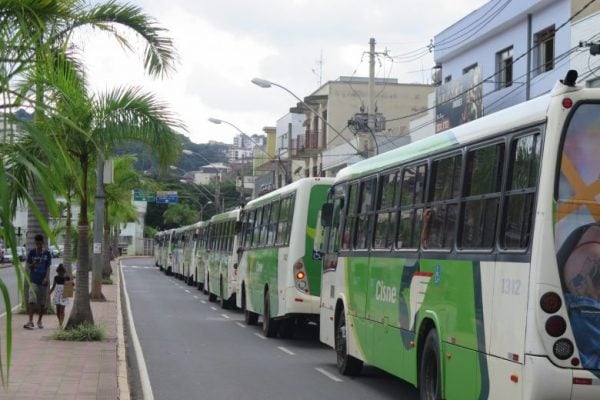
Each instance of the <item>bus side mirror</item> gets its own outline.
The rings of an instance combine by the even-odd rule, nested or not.
[[[234,232],[236,235],[240,233],[242,229],[242,221],[236,221],[235,224],[234,228]]]
[[[329,227],[332,219],[333,209],[333,204],[331,203],[326,203],[322,205],[321,214],[321,226],[324,228]]]

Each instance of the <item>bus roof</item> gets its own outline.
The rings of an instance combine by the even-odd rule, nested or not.
[[[350,180],[382,170],[441,151],[450,149],[456,146],[493,136],[499,133],[508,131],[516,127],[525,126],[545,121],[547,111],[550,101],[550,93],[526,102],[505,109],[449,130],[397,148],[376,156],[358,162],[339,171],[336,177],[336,181]]]
[[[236,209],[217,214],[213,216],[210,220],[210,223],[212,223],[234,219],[232,220],[237,220],[241,209],[240,208],[236,208]]]
[[[286,195],[295,191],[300,188],[307,187],[320,184],[327,185],[332,185],[335,179],[330,177],[331,178],[323,177],[309,177],[307,178],[303,178],[289,184],[274,191],[265,194],[257,198],[250,201],[246,204],[245,209],[259,206],[275,198],[282,197]]]

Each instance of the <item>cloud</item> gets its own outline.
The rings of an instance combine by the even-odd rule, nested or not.
[[[377,51],[389,50],[389,54],[396,55],[426,46],[434,35],[483,4],[485,0],[422,0],[417,7],[393,0],[375,0],[367,3],[356,0],[295,0],[289,1],[263,0],[245,1],[171,0],[167,2],[151,0],[133,0],[148,14],[156,18],[174,40],[180,59],[177,71],[162,81],[148,78],[142,68],[142,47],[135,53],[125,52],[107,35],[90,32],[82,33],[80,42],[88,68],[88,79],[95,91],[119,85],[141,85],[168,101],[188,127],[190,139],[196,142],[215,140],[229,142],[237,132],[228,126],[210,124],[206,119],[215,117],[230,121],[247,133],[261,133],[262,127],[272,125],[297,102],[293,97],[277,88],[262,89],[249,83],[253,77],[261,77],[282,84],[302,98],[318,88],[320,77],[323,82],[345,75],[367,76],[368,72],[368,58],[362,54],[368,50],[369,37],[377,38]],[[428,78],[432,60],[430,55],[411,63],[398,63],[381,56],[376,76],[398,78],[403,82],[419,82]],[[323,66],[317,65],[323,53]]]

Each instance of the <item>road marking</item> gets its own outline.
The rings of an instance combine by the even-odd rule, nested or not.
[[[333,374],[321,368],[315,368],[316,370],[327,377],[336,382],[342,382],[344,381]]]
[[[13,312],[13,313],[21,306],[18,304],[16,305],[15,306],[11,308],[11,312]],[[1,314],[0,313],[0,318],[3,318],[6,314],[6,312],[5,312]]]
[[[199,299],[199,297],[195,295],[192,297],[195,299]]]
[[[266,340],[266,336],[265,338],[262,334],[258,333],[255,333],[253,334],[261,339]]]
[[[217,308],[213,306],[209,307],[214,311],[217,311]]]
[[[201,300],[202,305],[203,304],[207,304],[207,302],[205,300]]]
[[[190,293],[191,295],[191,292],[190,291],[186,289],[185,291],[186,293]]]
[[[143,397],[146,400],[154,400],[153,394],[148,373],[146,364],[140,342],[138,337],[133,318],[130,300],[128,295],[124,273],[122,273],[121,278],[123,293],[124,291],[125,304],[127,311],[127,315],[129,326],[129,330],[133,345],[139,372],[142,389]]]
[[[239,322],[238,322],[235,324],[242,328],[246,328],[246,325]]]
[[[225,314],[221,314],[224,318],[229,319],[231,318],[229,316]]]
[[[278,349],[288,354],[293,356],[294,354],[295,356],[295,353],[288,349],[284,347],[280,346],[278,346]]]

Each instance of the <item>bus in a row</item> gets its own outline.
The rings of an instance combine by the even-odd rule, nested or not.
[[[571,73],[551,93],[341,169],[335,178],[309,178],[255,199],[239,211],[240,228],[234,228],[233,247],[225,247],[234,254],[235,304],[244,310],[246,323],[253,325],[262,314],[264,335],[287,337],[301,321],[318,317],[320,340],[334,349],[341,374],[357,375],[364,363],[378,367],[418,387],[422,399],[600,399],[600,90],[577,87]],[[215,233],[209,229],[209,244]]]

